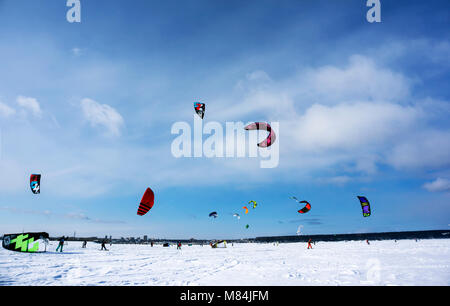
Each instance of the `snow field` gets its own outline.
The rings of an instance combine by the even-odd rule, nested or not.
[[[450,239],[434,239],[432,240],[401,240],[371,241],[369,246],[365,241],[331,242],[318,242],[308,251],[306,243],[266,243],[262,244],[250,243],[228,243],[227,248],[212,249],[209,245],[183,245],[181,250],[177,250],[175,245],[168,247],[144,245],[107,245],[109,251],[100,251],[101,245],[89,241],[86,249],[81,248],[81,242],[69,242],[63,253],[55,252],[57,242],[51,242],[46,253],[37,254],[17,253],[0,248],[0,285],[160,285],[164,286],[181,285],[250,285],[296,286],[301,285],[429,285],[450,285]]]

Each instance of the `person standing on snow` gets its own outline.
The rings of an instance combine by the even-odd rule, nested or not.
[[[105,243],[106,245],[106,240],[103,240],[102,242],[102,246],[101,250],[105,250],[108,251],[106,248]]]
[[[59,249],[61,253],[62,251],[63,253],[64,240],[64,236],[62,236],[59,241],[58,248],[57,246],[56,251],[57,253]]]
[[[312,249],[311,241],[313,240],[309,239],[308,241],[308,245],[307,249]]]

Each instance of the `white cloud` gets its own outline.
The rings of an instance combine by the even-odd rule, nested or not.
[[[4,117],[8,117],[15,114],[16,111],[12,108],[5,104],[1,102],[0,103],[0,116]]]
[[[401,74],[385,68],[377,66],[375,62],[371,59],[360,55],[355,55],[350,57],[348,66],[344,68],[333,66],[326,66],[311,70],[301,76],[299,92],[314,101],[319,101],[324,104],[360,101],[400,101],[409,95],[411,82],[408,78]]]
[[[251,115],[262,115],[267,118],[285,119],[293,116],[302,108],[308,108],[315,104],[326,106],[365,102],[374,102],[388,104],[400,104],[405,101],[409,101],[410,89],[413,84],[412,80],[402,74],[377,65],[374,60],[360,55],[353,55],[349,59],[347,64],[340,66],[325,66],[298,71],[296,74],[280,80],[274,80],[264,70],[258,70],[248,73],[244,79],[237,82],[236,90],[240,91],[241,95],[223,98],[224,101],[217,101],[210,107],[210,111],[216,111],[221,119],[242,118]],[[215,104],[224,105],[221,109],[211,109]],[[233,104],[227,103],[231,98],[234,102]]]
[[[450,165],[450,131],[441,131],[428,128],[429,129],[417,130],[411,129],[409,134],[405,131],[402,137],[398,137],[398,143],[390,150],[387,158],[387,162],[396,168],[412,168],[439,169]]]
[[[316,171],[322,169],[333,170],[335,177],[324,181],[331,183],[343,183],[349,172],[360,177],[360,173],[372,175],[377,173],[380,165],[387,165],[397,169],[431,169],[450,165],[450,130],[446,122],[450,110],[449,103],[445,101],[438,101],[432,98],[416,99],[412,96],[412,87],[415,83],[408,77],[387,67],[380,66],[372,59],[360,55],[350,56],[348,64],[322,67],[300,71],[295,75],[279,80],[272,79],[265,71],[259,70],[247,74],[245,78],[238,81],[235,92],[221,98],[210,105],[208,119],[224,121],[272,120],[280,123],[279,139],[280,145],[280,167],[288,169],[299,168],[305,171]],[[224,102],[231,100],[236,101],[232,104]]]
[[[18,105],[25,109],[26,110],[31,111],[33,115],[37,117],[41,117],[42,116],[42,112],[38,101],[34,98],[30,97],[18,96],[16,102],[17,100]]]
[[[285,143],[284,151],[298,152],[297,163],[307,159],[311,159],[307,165],[314,169],[329,162],[328,167],[335,167],[339,165],[353,165],[347,171],[375,174],[379,165],[388,165],[396,169],[410,170],[415,169],[439,169],[450,166],[450,129],[443,127],[437,129],[432,123],[445,117],[446,113],[442,112],[439,119],[436,113],[426,111],[428,106],[415,105],[407,106],[391,103],[360,102],[352,104],[345,103],[332,106],[316,104],[307,109],[304,114],[299,116],[295,119],[280,123],[281,132]]]
[[[420,111],[410,107],[403,107],[398,105],[385,103],[377,103],[363,102],[365,103],[345,104],[341,104],[334,106],[327,106],[316,104],[307,109],[304,115],[299,117],[297,126],[294,130],[298,145],[305,150],[316,151],[331,149],[352,149],[362,146],[372,146],[380,144],[399,133],[404,132],[412,126],[420,115]]]
[[[110,106],[106,104],[102,104],[90,99],[86,98],[81,101],[81,106],[84,116],[91,124],[91,126],[95,126],[100,125],[105,127],[111,135],[116,136],[120,136],[120,129],[123,125],[124,121],[122,117],[115,109]]]
[[[443,178],[438,178],[432,182],[426,183],[422,187],[429,191],[431,192],[435,192],[450,191],[450,180]]]

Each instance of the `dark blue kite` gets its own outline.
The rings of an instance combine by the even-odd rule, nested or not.
[[[367,217],[371,215],[371,211],[369,202],[366,197],[362,196],[357,196],[361,204],[362,212],[364,217]]]

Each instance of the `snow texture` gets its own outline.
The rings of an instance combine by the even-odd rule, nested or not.
[[[181,250],[177,250],[175,246],[168,247],[144,245],[107,245],[109,251],[100,251],[101,245],[89,242],[86,249],[81,248],[81,242],[69,242],[63,253],[55,252],[57,242],[51,242],[46,253],[37,254],[17,253],[0,248],[0,285],[165,285],[263,285],[286,286],[309,285],[431,285],[450,286],[450,239],[433,239],[431,240],[401,240],[371,241],[369,246],[365,241],[331,242],[317,242],[312,249],[307,249],[306,243],[261,244],[251,243],[228,243],[227,248],[212,249],[209,245],[183,245]]]

